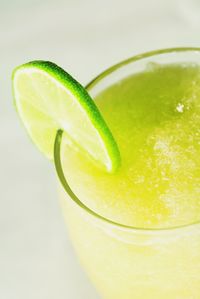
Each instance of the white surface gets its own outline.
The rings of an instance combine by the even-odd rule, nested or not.
[[[200,45],[199,31],[200,27],[200,8],[199,1],[185,0],[139,0],[111,0],[80,0],[8,1],[0,0],[0,134],[1,138],[0,151],[0,180],[1,184],[0,193],[0,299],[97,299],[98,296],[81,269],[74,254],[64,226],[57,198],[55,178],[53,166],[40,155],[30,142],[20,124],[12,104],[10,77],[13,67],[24,62],[35,59],[49,59],[64,67],[84,84],[100,72],[114,63],[140,52],[152,49],[176,46],[196,46]]]

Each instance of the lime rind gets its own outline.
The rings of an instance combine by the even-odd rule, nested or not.
[[[33,61],[18,67],[14,70],[12,78],[13,78],[13,90],[15,101],[15,105],[26,128],[30,136],[39,148],[48,158],[53,159],[53,148],[56,134],[59,129],[66,131],[67,120],[61,123],[59,121],[59,115],[55,114],[56,107],[55,103],[50,116],[49,114],[48,107],[51,103],[49,102],[40,94],[39,101],[35,108],[33,102],[37,100],[37,93],[43,93],[42,92],[43,87],[38,89],[31,84],[35,84],[33,78],[27,81],[27,85],[29,84],[32,89],[36,94],[30,95],[33,97],[33,101],[26,98],[26,91],[24,96],[23,94],[19,92],[20,76],[25,78],[31,74],[41,75],[47,78],[52,83],[57,86],[56,92],[63,91],[70,97],[73,97],[73,100],[79,104],[79,108],[87,117],[86,123],[90,122],[93,128],[91,129],[92,135],[95,132],[98,137],[99,149],[96,150],[102,151],[99,162],[104,166],[108,172],[114,172],[120,166],[120,155],[118,147],[113,137],[111,132],[105,122],[94,102],[84,87],[65,71],[54,63],[46,61]],[[38,138],[38,129],[36,135],[34,135],[34,119],[33,115],[27,113],[29,108],[25,109],[27,99],[29,101],[27,106],[32,105],[31,109],[36,113],[35,117],[36,121],[41,120],[41,124],[44,116],[46,119],[44,125],[49,126],[49,132],[44,130],[42,132],[39,141]],[[95,160],[97,160],[93,148],[88,147],[87,149],[83,147]],[[49,139],[49,145],[45,148],[45,140]],[[27,95],[30,87],[28,86],[23,86],[23,90],[28,88]],[[45,131],[47,136],[41,136]],[[65,105],[65,101],[59,101],[64,105]],[[80,122],[80,127],[85,124]],[[83,144],[79,144],[81,148]],[[44,138],[44,145],[42,142]],[[47,86],[49,89],[51,86]],[[71,136],[73,141],[73,136]]]

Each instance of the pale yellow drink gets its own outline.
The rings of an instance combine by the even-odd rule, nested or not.
[[[81,152],[66,144],[62,145],[61,157],[64,174],[70,186],[81,202],[99,215],[119,224],[113,224],[87,212],[83,207],[79,207],[61,187],[61,198],[64,213],[75,248],[89,276],[101,294],[102,298],[109,299],[200,299],[200,226],[198,222],[200,218],[200,66],[186,63],[158,65],[153,63],[147,65],[146,69],[117,81],[96,94],[96,102],[119,146],[122,162],[120,169],[114,174],[109,174],[101,170],[94,164]]]

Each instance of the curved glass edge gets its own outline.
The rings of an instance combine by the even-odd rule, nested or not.
[[[184,52],[191,51],[196,52],[194,51],[200,52],[200,47],[178,47],[174,48],[169,48],[157,50],[149,51],[150,52],[145,52],[141,54],[135,55],[112,66],[108,68],[93,79],[84,87],[89,91],[96,85],[97,85],[100,80],[106,76],[112,73],[116,70],[123,66],[124,66],[132,62],[140,60],[145,58],[152,57],[156,55],[166,54],[178,52]]]
[[[63,133],[63,131],[58,129],[56,136],[54,146],[54,161],[56,172],[60,181],[62,186],[70,198],[81,208],[87,213],[97,219],[101,221],[118,229],[121,229],[132,232],[144,232],[156,234],[162,232],[162,233],[166,232],[167,233],[188,228],[191,228],[195,226],[200,225],[200,221],[196,221],[191,223],[172,227],[160,228],[147,228],[130,226],[113,221],[97,213],[84,204],[76,195],[72,190],[69,185],[65,177],[64,172],[62,167],[61,156],[60,156]],[[96,85],[101,79],[115,71],[117,69],[132,62],[145,58],[156,55],[175,52],[194,51],[200,52],[200,48],[196,47],[182,47],[184,48],[178,47],[180,48],[171,48],[159,50],[148,52],[134,56],[115,65],[109,68],[103,72],[91,81],[85,87],[88,91]]]
[[[63,133],[63,131],[62,130],[58,130],[56,136],[54,148],[54,159],[56,171],[59,179],[62,185],[62,186],[70,198],[81,208],[89,214],[94,217],[117,228],[126,229],[124,230],[132,231],[136,231],[151,232],[155,233],[156,232],[164,232],[164,231],[168,232],[173,230],[173,231],[178,229],[187,228],[197,224],[200,224],[200,222],[196,222],[189,224],[167,228],[145,228],[139,227],[129,226],[119,223],[116,222],[104,217],[97,213],[92,210],[84,204],[81,201],[75,194],[70,187],[65,177],[64,172],[62,167],[61,156],[60,156]]]

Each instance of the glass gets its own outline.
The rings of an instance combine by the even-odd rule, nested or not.
[[[127,226],[105,218],[86,206],[81,201],[73,192],[70,188],[65,177],[65,171],[62,167],[62,149],[64,142],[62,144],[62,131],[58,131],[55,143],[55,162],[57,173],[61,183],[59,188],[62,207],[70,235],[76,251],[84,268],[99,292],[104,299],[154,299],[158,298],[167,299],[200,299],[200,222],[177,227],[161,229],[144,229]],[[151,64],[187,63],[200,64],[200,48],[175,48],[151,52],[136,56],[120,63],[110,68],[104,72],[87,85],[87,89],[91,96],[95,99],[97,95],[110,86],[135,73],[142,72]]]

